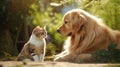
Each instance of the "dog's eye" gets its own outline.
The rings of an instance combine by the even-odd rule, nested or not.
[[[69,21],[65,21],[65,24],[69,23],[67,22]]]

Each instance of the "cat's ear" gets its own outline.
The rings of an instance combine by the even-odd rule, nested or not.
[[[40,26],[36,26],[36,28],[40,28]]]
[[[44,29],[46,32],[46,26],[45,24]]]

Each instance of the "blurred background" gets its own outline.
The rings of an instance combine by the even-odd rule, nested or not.
[[[103,19],[104,23],[113,29],[118,30],[120,30],[120,0],[0,0],[0,60],[12,60],[17,57],[18,54],[21,50],[23,46],[28,40],[34,27],[40,25],[38,26],[44,27],[42,26],[46,25],[48,33],[48,36],[46,40],[47,42],[46,60],[52,60],[54,56],[55,55],[59,53],[63,50],[62,46],[64,45],[64,42],[66,38],[61,36],[56,30],[62,23],[61,21],[63,16],[67,11],[72,9],[79,8],[85,10],[94,15],[98,17]]]

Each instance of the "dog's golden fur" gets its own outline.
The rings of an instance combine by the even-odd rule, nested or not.
[[[104,24],[103,23],[101,19],[97,18],[94,16],[83,10],[79,9],[76,9],[69,11],[64,15],[63,20],[62,19],[63,24],[58,30],[59,33],[64,36],[70,36],[67,40],[65,46],[65,50],[54,59],[56,61],[66,61],[71,62],[69,61],[75,62],[79,62],[80,60],[80,62],[85,60],[86,61],[91,61],[93,59],[91,55],[93,53],[98,49],[107,49],[108,47],[111,43],[116,43],[117,45],[118,43],[117,48],[120,49],[120,32],[115,30],[113,30],[108,27]]]

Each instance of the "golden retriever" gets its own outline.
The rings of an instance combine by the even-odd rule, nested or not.
[[[64,51],[55,58],[54,61],[59,61],[76,62],[83,62],[81,61],[89,62],[93,60],[94,60],[91,55],[93,53],[98,49],[107,49],[108,47],[111,43],[116,43],[117,45],[118,43],[117,48],[120,49],[120,32],[115,30],[113,30],[106,26],[102,21],[102,20],[96,17],[81,9],[75,9],[68,11],[64,16],[62,20],[63,23],[62,26],[61,25],[57,31],[62,35],[65,36],[69,36],[65,44]]]

